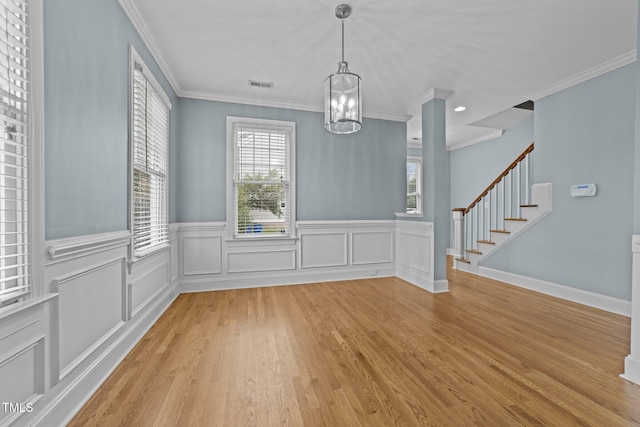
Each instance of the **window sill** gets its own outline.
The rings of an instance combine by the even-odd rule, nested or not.
[[[424,214],[420,213],[395,213],[395,216],[398,218],[422,218]]]
[[[247,244],[270,244],[268,243],[276,244],[296,243],[299,237],[293,236],[266,236],[258,237],[252,236],[250,237],[231,237],[226,239],[227,244],[231,246],[237,245],[241,246],[246,243]]]

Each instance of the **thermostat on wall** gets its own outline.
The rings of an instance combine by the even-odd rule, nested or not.
[[[588,184],[572,185],[570,191],[571,197],[592,197],[596,195],[596,185],[592,183]]]

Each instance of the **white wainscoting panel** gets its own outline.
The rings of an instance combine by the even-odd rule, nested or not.
[[[428,222],[418,221],[406,221],[397,220],[397,250],[396,273],[397,276],[415,285],[434,293],[446,291],[442,285],[434,282],[433,265],[433,260],[434,256],[433,251],[434,244],[433,239],[433,224]]]
[[[126,315],[124,309],[125,299],[123,283],[126,270],[126,259],[121,259],[102,265],[96,266],[80,273],[60,278],[56,281],[59,294],[58,303],[59,349],[59,366],[62,378],[88,355],[91,351],[114,333],[124,322]]]
[[[12,359],[11,365],[25,371],[23,376],[31,386],[31,390],[24,389],[24,393],[38,393],[33,412],[21,414],[18,425],[66,425],[73,416],[170,304],[173,290],[177,289],[179,271],[177,267],[177,229],[171,229],[171,244],[143,258],[129,260],[130,232],[122,231],[48,241],[44,251],[43,295],[36,299],[28,310],[41,310],[37,328],[30,333],[30,340],[10,343],[8,353],[3,352],[3,323],[0,323],[0,362],[6,359],[6,354],[19,356]],[[176,277],[175,285],[171,284],[171,276]],[[15,332],[12,337],[20,336]]]
[[[169,265],[166,259],[159,257],[161,262],[145,272],[137,276],[129,285],[130,317],[134,317],[143,309],[154,300],[156,296],[164,290],[169,284],[168,278],[170,277]]]
[[[178,227],[174,225],[171,225],[170,230],[170,273],[171,283],[176,283],[178,277],[179,271],[178,252],[178,240],[177,235]]]
[[[7,355],[0,354],[0,402],[19,406],[8,410],[4,407],[0,409],[0,425],[8,425],[14,422],[24,413],[32,412],[28,410],[44,392],[44,336],[21,347],[11,354]]]
[[[624,373],[622,377],[635,383],[640,384],[640,235],[633,235],[631,240],[632,258],[632,297],[630,315],[631,313],[631,333],[630,354],[626,357]]]
[[[249,287],[307,283],[364,278],[372,276],[393,276],[395,272],[395,220],[385,221],[305,221],[297,223],[295,236],[284,238],[256,238],[232,239],[222,223],[193,223],[177,224],[179,245],[180,292],[190,292]],[[222,262],[219,268],[211,269],[211,263],[199,255],[190,260],[189,250],[193,253],[185,239],[195,239],[192,248],[206,247],[207,243],[194,243],[217,236],[221,239]],[[203,274],[188,274],[188,272],[203,272]],[[211,239],[208,247],[214,247]]]
[[[352,232],[352,264],[355,265],[369,264],[390,263],[394,262],[394,233],[390,231],[377,232],[371,231],[363,232],[360,231],[356,232]]]
[[[184,236],[182,239],[183,255],[182,259],[183,263],[183,276],[221,273],[222,269],[222,236],[202,235],[204,236]]]
[[[248,251],[238,252],[231,252],[227,253],[228,259],[227,258],[228,273],[249,272],[280,271],[283,270],[295,270],[296,266],[296,249],[278,249],[276,250]]]
[[[46,328],[41,304],[2,319],[0,326],[0,402],[21,404],[24,411],[27,403],[32,404],[40,398],[44,392],[45,386],[44,332]],[[10,411],[0,406],[0,425],[8,425],[14,422],[24,414],[14,407]]]
[[[300,255],[301,268],[312,268],[327,267],[346,266],[348,263],[348,234],[345,232],[336,233],[329,232],[325,233],[308,233],[300,235],[300,239],[301,257]]]
[[[406,266],[421,272],[427,275],[431,273],[431,236],[425,236],[412,234],[404,232],[398,232],[398,260],[399,264]]]

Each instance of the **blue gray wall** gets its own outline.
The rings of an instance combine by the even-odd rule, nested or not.
[[[128,228],[128,108],[129,44],[133,45],[171,98],[174,106],[170,123],[172,151],[177,135],[175,106],[177,97],[117,1],[113,0],[56,0],[44,2],[45,82],[45,215],[46,239],[52,239],[121,230]]]
[[[535,105],[534,133],[535,143],[533,175],[535,182],[552,182],[552,212],[531,229],[489,258],[485,266],[601,294],[631,300],[631,254],[629,248],[632,233],[634,193],[634,150],[636,65],[631,64],[537,101]],[[598,186],[598,196],[591,198],[570,198],[569,191],[571,184],[594,183]]]
[[[451,208],[465,208],[508,166],[533,142],[534,115],[532,114],[517,123],[500,137],[463,148],[450,151],[451,173]]]
[[[226,221],[226,116],[238,116],[296,122],[297,220],[394,220],[394,212],[404,212],[405,206],[406,123],[402,122],[368,119],[364,119],[363,130],[353,135],[332,135],[323,130],[323,114],[313,112],[190,99],[179,99],[179,141],[177,153],[177,184],[173,189],[172,198],[176,203],[176,222]]]

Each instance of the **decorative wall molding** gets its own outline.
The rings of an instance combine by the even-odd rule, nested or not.
[[[497,130],[492,129],[490,130],[488,129],[486,134],[479,137],[468,140],[464,140],[456,143],[447,144],[446,148],[448,152],[464,148],[478,143],[483,142],[497,138],[504,134],[504,130],[501,129]]]
[[[428,102],[434,99],[438,99],[445,100],[449,98],[454,92],[449,90],[445,90],[436,88],[431,88],[418,98],[415,103],[417,111],[420,111],[421,107],[424,103]]]
[[[217,274],[222,272],[222,236],[218,235],[207,235],[205,231],[203,234],[198,236],[186,235],[182,236],[182,254],[180,258],[182,262],[184,276],[211,274]]]
[[[40,335],[30,342],[14,350],[10,355],[4,356],[0,355],[0,377],[4,379],[0,384],[0,395],[5,396],[17,396],[13,403],[19,403],[24,406],[33,406],[44,394],[45,389],[44,374],[45,366],[44,335]],[[12,413],[3,410],[0,414],[0,425],[12,426],[25,412],[19,412]]]
[[[531,100],[536,101],[545,97],[594,78],[636,61],[637,54],[636,50],[633,50],[610,60],[578,73],[565,79],[559,81],[547,87],[529,94],[524,98]]]
[[[227,273],[233,273],[262,272],[273,271],[296,270],[296,249],[269,249],[259,251],[255,250],[247,251],[227,252]]]
[[[417,221],[397,220],[396,245],[397,250],[396,271],[396,276],[432,293],[448,292],[448,284],[447,280],[437,281],[434,280],[433,264],[434,260],[434,236],[433,223],[429,222]]]
[[[67,275],[53,280],[51,289],[60,295],[53,310],[57,332],[55,336],[58,362],[58,375],[57,382],[61,380],[95,352],[124,326],[127,319],[125,293],[125,258],[111,260],[101,265],[91,266],[80,272],[71,272]],[[87,313],[91,313],[91,319],[86,318]]]
[[[143,311],[162,293],[170,286],[170,265],[164,260],[162,260],[154,266],[138,276],[127,285],[128,299],[128,319],[136,317],[139,313]]]
[[[362,265],[392,263],[395,261],[395,235],[394,231],[355,231],[351,233],[351,261],[352,265]]]
[[[300,268],[304,269],[309,268],[343,267],[348,265],[348,232],[334,232],[328,231],[321,233],[303,233],[300,239],[301,254],[300,259]]]
[[[55,261],[66,260],[86,256],[98,252],[120,247],[124,247],[128,245],[132,234],[128,231],[117,231],[106,233],[53,240],[45,242],[49,259]]]
[[[45,395],[42,399],[44,404],[36,409],[29,421],[29,425],[47,426],[52,425],[66,425],[80,409],[112,372],[170,305],[170,289],[167,289],[143,315],[128,322],[126,329],[113,340],[110,344],[92,363],[73,375],[52,395]]]
[[[343,220],[341,221],[297,221],[296,225],[299,233],[312,230],[324,230],[347,229],[357,229],[370,228],[377,229],[381,227],[395,227],[395,220],[365,220],[361,221],[355,220]]]
[[[322,104],[304,104],[275,100],[271,100],[264,98],[249,97],[234,95],[226,93],[212,93],[200,91],[191,91],[186,90],[178,92],[178,96],[186,98],[218,102],[241,104],[257,106],[269,107],[321,113],[324,111]],[[371,111],[363,111],[363,117],[367,118],[385,120],[405,122],[410,119],[410,115],[401,115],[382,113]]]
[[[164,56],[164,55],[153,35],[133,0],[118,0],[119,3],[134,27],[137,31],[153,57],[175,92],[180,97],[181,90],[173,68]]]
[[[364,278],[374,276],[395,275],[395,220],[374,221],[298,221],[296,230],[297,238],[266,238],[228,239],[225,228],[205,223],[193,224],[178,227],[179,288],[181,292],[188,292],[288,284],[310,283],[319,281]],[[190,254],[196,254],[193,259]]]

